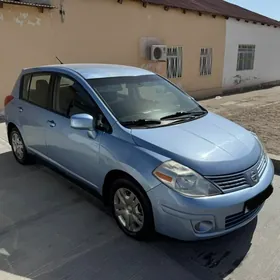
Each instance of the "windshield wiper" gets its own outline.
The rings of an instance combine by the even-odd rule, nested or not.
[[[175,113],[170,115],[165,116],[160,119],[161,120],[176,119],[176,118],[184,116],[191,117],[201,116],[206,114],[208,112],[204,111],[195,111],[191,112],[193,111],[187,112],[183,111],[179,111]]]
[[[127,121],[121,122],[122,125],[127,126],[137,126],[154,125],[161,124],[161,121],[160,120],[152,119],[136,119],[138,120]]]

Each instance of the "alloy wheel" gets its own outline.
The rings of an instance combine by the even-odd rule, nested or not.
[[[19,160],[22,160],[24,157],[24,144],[20,136],[17,132],[13,132],[12,135],[11,139],[12,145],[13,150],[16,156]]]
[[[144,212],[141,204],[137,197],[131,190],[124,188],[120,188],[115,192],[114,199],[114,208],[115,214],[122,226],[127,230],[131,232],[136,233],[140,231],[143,227],[144,223]]]

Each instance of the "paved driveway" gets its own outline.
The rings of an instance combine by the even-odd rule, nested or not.
[[[275,279],[280,279],[280,230],[280,206],[278,198],[280,194],[280,178],[275,178],[275,194],[268,202],[258,218],[244,228],[234,233],[221,238],[203,242],[189,243],[176,241],[159,236],[154,242],[147,243],[137,242],[125,236],[117,227],[111,217],[107,214],[99,200],[87,194],[72,183],[44,166],[23,167],[16,163],[5,140],[5,133],[1,124],[0,129],[0,279],[29,279],[52,280],[58,279],[97,280],[101,279],[108,280],[133,280],[148,279],[197,280],[236,279],[240,280]]]

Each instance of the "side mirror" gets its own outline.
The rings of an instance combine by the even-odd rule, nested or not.
[[[72,128],[82,130],[88,130],[93,131],[95,128],[95,120],[91,115],[87,114],[76,114],[72,116],[70,120],[71,126]]]

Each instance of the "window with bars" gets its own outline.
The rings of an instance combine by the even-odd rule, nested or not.
[[[181,47],[168,47],[167,50],[167,78],[178,78],[182,77],[182,73],[183,57],[183,48]]]
[[[237,64],[237,71],[249,70],[253,70],[254,66],[255,54],[255,45],[239,45],[238,49]]]
[[[212,52],[213,54],[212,48],[202,48],[200,52],[200,75],[203,76],[211,75],[212,73]]]

